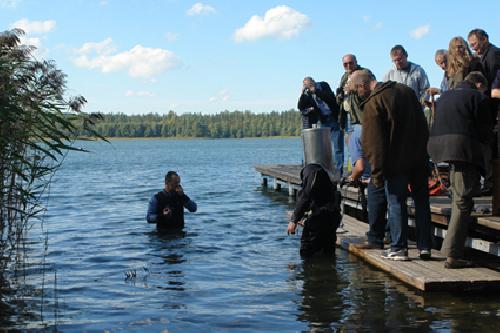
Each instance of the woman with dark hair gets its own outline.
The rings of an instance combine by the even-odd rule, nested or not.
[[[468,74],[473,71],[481,71],[481,65],[479,59],[473,55],[468,46],[467,42],[462,37],[458,36],[452,38],[449,43],[447,71],[449,89],[453,89],[457,87],[457,85],[461,83]]]

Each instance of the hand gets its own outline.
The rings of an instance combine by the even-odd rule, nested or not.
[[[162,214],[163,212],[163,216],[167,216],[165,217],[171,216],[172,212],[170,208],[164,208]]]
[[[175,190],[177,194],[181,196],[184,195],[183,189],[181,185],[178,185]]]
[[[288,225],[287,230],[287,234],[289,235],[291,235],[289,234],[294,235],[296,230],[297,226],[295,223],[291,222],[289,222]]]
[[[430,95],[433,96],[439,94],[440,92],[441,91],[437,88],[429,88],[425,91]]]

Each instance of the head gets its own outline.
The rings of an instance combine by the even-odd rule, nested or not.
[[[488,82],[485,76],[479,71],[472,71],[465,77],[465,81],[467,81],[473,84],[476,88],[478,90],[484,93],[487,91],[488,87]]]
[[[311,87],[315,85],[315,82],[313,78],[308,76],[303,79],[303,87],[304,89],[307,88]]]
[[[468,41],[471,48],[479,55],[483,54],[486,48],[489,44],[489,37],[487,33],[483,30],[481,29],[474,29],[469,32],[468,37]]]
[[[165,190],[168,191],[172,191],[176,189],[180,184],[181,180],[180,176],[174,171],[168,171],[166,175],[165,176]]]
[[[357,67],[357,60],[355,55],[351,54],[347,54],[342,57],[342,61],[344,69],[346,73],[351,74]]]
[[[408,54],[407,52],[402,45],[397,44],[391,49],[390,54],[392,62],[394,62],[395,65],[398,70],[405,69],[408,67],[408,62],[407,57],[408,59]]]
[[[448,61],[447,72],[449,76],[453,76],[456,73],[468,67],[472,58],[472,54],[465,40],[462,37],[458,36],[452,38],[449,43],[448,56]]]
[[[436,51],[435,56],[435,61],[438,66],[444,71],[446,71],[448,60],[448,51],[443,49],[440,49]]]
[[[360,97],[365,98],[369,96],[371,92],[374,88],[376,83],[376,80],[372,73],[368,70],[364,69],[360,70],[354,72],[350,78],[351,89],[355,91]]]

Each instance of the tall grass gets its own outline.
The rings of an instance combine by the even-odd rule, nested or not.
[[[30,218],[41,214],[44,209],[41,199],[50,184],[52,176],[62,162],[66,153],[71,150],[84,150],[74,146],[77,137],[75,133],[85,130],[86,139],[104,138],[97,135],[92,127],[99,117],[85,114],[81,109],[87,101],[82,96],[70,97],[66,96],[66,75],[56,67],[55,62],[35,59],[32,55],[33,47],[21,45],[20,41],[23,31],[16,29],[0,33],[0,288],[5,280],[4,272],[11,257],[6,251],[16,254],[22,247],[23,234]]]

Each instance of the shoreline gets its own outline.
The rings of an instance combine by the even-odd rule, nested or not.
[[[106,140],[111,141],[128,141],[137,140],[141,141],[160,140],[164,140],[168,141],[169,140],[173,141],[182,140],[237,140],[260,139],[281,139],[296,138],[300,138],[300,136],[268,136],[262,137],[254,137],[232,138],[221,138],[199,137],[105,137]],[[99,140],[89,140],[92,141],[101,141]],[[76,141],[81,140],[80,138]]]

